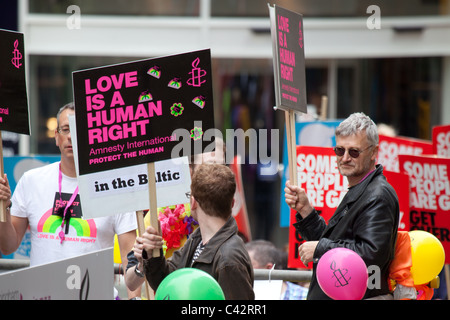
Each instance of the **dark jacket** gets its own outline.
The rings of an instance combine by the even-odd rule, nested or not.
[[[146,277],[151,287],[156,290],[163,279],[170,273],[178,269],[186,267],[193,267],[205,271],[216,279],[221,287],[227,300],[231,299],[235,300],[254,299],[253,283],[254,277],[251,261],[243,241],[237,234],[238,230],[235,218],[231,217],[226,223],[209,241],[193,265],[191,266],[192,257],[197,247],[201,240],[200,228],[198,228],[191,234],[183,247],[179,250],[174,252],[172,257],[167,260],[162,256],[145,260],[144,267]]]
[[[386,180],[383,174],[383,168],[378,164],[376,170],[368,176],[365,180],[350,188],[326,226],[325,220],[314,211],[304,219],[297,213],[297,222],[293,225],[306,241],[320,240],[314,253],[313,266],[313,275],[307,299],[331,299],[321,290],[316,277],[316,269],[318,261],[323,254],[332,248],[343,247],[353,250],[360,255],[368,267],[374,265],[379,267],[381,279],[377,283],[374,278],[373,284],[369,281],[369,287],[376,286],[372,289],[367,289],[364,299],[389,293],[388,281],[389,267],[394,255],[399,219],[399,207],[397,195],[392,187]]]

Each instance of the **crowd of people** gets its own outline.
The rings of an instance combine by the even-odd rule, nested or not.
[[[287,268],[285,253],[266,240],[246,242],[239,236],[237,224],[232,215],[232,210],[236,185],[234,174],[224,163],[220,146],[215,148],[219,154],[207,155],[191,167],[192,180],[189,202],[192,217],[198,222],[198,227],[189,237],[185,244],[168,259],[163,255],[163,237],[156,227],[148,226],[143,234],[136,236],[136,217],[134,212],[123,213],[108,217],[96,218],[91,221],[97,231],[96,242],[71,242],[70,219],[83,219],[81,208],[73,205],[79,201],[76,173],[68,116],[74,113],[74,103],[69,103],[61,108],[57,115],[58,125],[55,134],[55,142],[61,153],[61,161],[25,172],[12,196],[7,176],[0,177],[0,197],[6,211],[6,222],[0,222],[0,251],[7,255],[17,250],[28,227],[31,233],[31,247],[30,262],[32,266],[51,262],[112,246],[117,234],[123,264],[126,268],[125,279],[130,299],[140,295],[142,285],[146,279],[152,289],[156,290],[165,277],[177,269],[190,267],[201,269],[216,279],[223,291],[226,299],[254,299],[254,269]],[[284,191],[286,203],[297,212],[294,226],[306,241],[299,247],[298,254],[303,263],[313,262],[313,275],[309,287],[284,281],[279,299],[330,299],[317,283],[316,271],[317,261],[329,250],[340,247],[348,248],[359,254],[367,265],[377,265],[381,268],[382,286],[376,289],[367,289],[364,299],[392,299],[388,284],[389,266],[394,257],[399,215],[399,206],[396,194],[383,175],[383,167],[376,164],[378,145],[377,127],[371,119],[362,113],[354,113],[341,123],[336,131],[336,145],[334,149],[340,174],[348,179],[349,189],[333,216],[327,224],[311,205],[303,189],[287,181]],[[41,237],[46,220],[56,215],[61,223],[50,237]],[[159,257],[153,257],[154,250],[161,250]]]

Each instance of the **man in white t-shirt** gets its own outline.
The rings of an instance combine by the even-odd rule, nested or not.
[[[136,236],[136,217],[134,213],[127,213],[111,216],[85,220],[82,216],[77,184],[76,172],[69,125],[69,114],[74,114],[74,103],[69,103],[61,108],[57,116],[58,126],[55,132],[56,144],[61,152],[61,161],[28,171],[23,176],[18,183],[13,196],[10,201],[11,193],[6,175],[0,178],[0,199],[4,200],[6,210],[7,222],[0,222],[0,250],[5,254],[9,254],[17,250],[28,227],[30,227],[31,241],[30,266],[38,265],[76,256],[109,247],[114,246],[114,237],[117,233],[123,265],[127,265],[127,253],[132,249]]]

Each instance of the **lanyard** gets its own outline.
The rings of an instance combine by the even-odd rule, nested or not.
[[[78,193],[78,186],[77,186],[69,201],[68,201],[66,206],[64,209],[64,213],[62,218],[61,231],[59,232],[59,236],[62,244],[65,238],[65,234],[63,230],[66,219],[66,214],[68,210],[72,205]],[[62,186],[62,178],[61,163],[59,166],[59,191],[60,201],[59,206],[62,207],[62,192],[61,194]]]
[[[366,174],[358,183],[358,184],[365,180],[371,173],[375,171],[375,169],[373,169],[373,170]]]

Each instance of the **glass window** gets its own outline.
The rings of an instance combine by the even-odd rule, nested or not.
[[[449,14],[449,0],[444,0],[440,1],[436,0],[398,0],[394,1],[390,0],[304,0],[300,1],[284,0],[270,2],[295,12],[301,13],[306,17],[364,17],[369,15],[365,12],[370,5],[376,5],[380,7],[382,17],[393,16],[420,16]],[[268,13],[267,0],[211,0],[211,15],[222,17],[267,17]]]
[[[30,152],[38,154],[59,154],[59,149],[55,146],[54,135],[54,123],[53,119],[56,115],[60,107],[73,100],[72,85],[72,72],[78,70],[118,63],[137,60],[136,58],[116,57],[50,56],[33,55],[30,58],[30,70],[31,78],[29,92],[31,93],[30,100],[34,102],[30,106],[31,133]]]
[[[421,58],[395,58],[361,59],[355,60],[353,64],[345,60],[338,61],[337,108],[338,118],[346,118],[350,113],[361,111],[367,114],[377,123],[384,123],[394,126],[399,135],[424,139],[431,139],[432,126],[440,124],[441,102],[442,57],[423,57]]]
[[[71,5],[75,5],[79,6],[82,14],[105,15],[149,15],[172,16],[199,16],[199,0],[129,0],[125,1],[117,0],[35,0],[29,0],[30,13],[66,14],[67,8]]]

